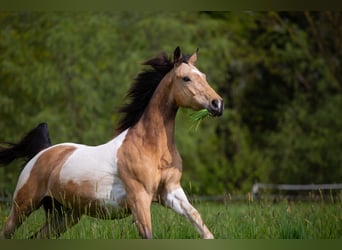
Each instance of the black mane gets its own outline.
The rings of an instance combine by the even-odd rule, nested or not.
[[[119,133],[135,125],[139,121],[153,94],[160,82],[169,71],[173,68],[174,64],[168,56],[164,53],[160,54],[162,55],[147,61],[142,65],[148,65],[152,67],[140,73],[135,79],[127,95],[130,99],[130,102],[119,109],[119,113],[123,114],[122,118],[119,121],[116,131]]]

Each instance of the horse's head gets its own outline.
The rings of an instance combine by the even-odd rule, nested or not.
[[[189,57],[183,57],[179,47],[177,47],[174,52],[174,66],[172,79],[173,83],[173,92],[174,98],[178,106],[195,110],[207,109],[212,116],[218,116],[222,115],[224,107],[222,98],[212,89],[206,80],[206,75],[198,70],[195,66],[195,63],[197,59],[197,51]]]

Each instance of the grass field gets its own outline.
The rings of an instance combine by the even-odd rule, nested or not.
[[[326,202],[289,202],[285,201],[276,203],[259,201],[255,202],[242,201],[244,202],[227,202],[224,204],[201,202],[197,202],[194,204],[201,214],[208,227],[217,239],[342,239],[342,201]],[[61,236],[62,239],[134,239],[139,238],[136,228],[132,221],[131,216],[121,220],[100,220],[90,217],[84,216],[79,224],[74,226]],[[200,237],[192,225],[182,217],[169,210],[156,204],[152,204],[152,214],[153,234],[155,239],[196,239]],[[31,215],[27,221],[16,231],[14,239],[26,239],[37,230],[41,227],[44,221],[44,213],[41,209]],[[9,210],[9,206],[4,204],[0,204],[0,227],[2,227]]]

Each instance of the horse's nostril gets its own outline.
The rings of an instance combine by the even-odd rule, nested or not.
[[[209,112],[214,116],[218,116],[222,115],[223,111],[223,101],[218,99],[213,99],[210,103]]]
[[[215,99],[214,100],[213,99],[211,103],[213,108],[218,109],[219,107],[219,102],[220,104],[219,100]]]
[[[221,101],[216,99],[215,99],[211,101],[211,105],[213,109],[218,110],[222,109],[221,108]]]

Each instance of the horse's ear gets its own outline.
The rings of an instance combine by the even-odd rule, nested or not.
[[[174,65],[177,66],[182,62],[182,54],[179,46],[178,45],[176,49],[175,49],[173,58],[174,60]]]
[[[191,55],[188,61],[190,63],[193,65],[195,65],[195,64],[197,60],[197,54],[199,50],[199,48],[197,48],[195,52]]]

